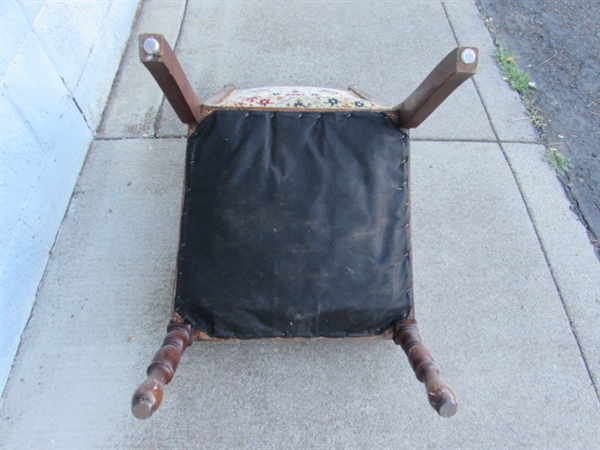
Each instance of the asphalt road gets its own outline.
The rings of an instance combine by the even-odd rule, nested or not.
[[[493,33],[503,47],[515,53],[519,67],[528,72],[537,85],[533,98],[547,124],[540,136],[547,147],[554,147],[570,159],[573,166],[566,175],[561,178],[575,210],[590,232],[590,238],[600,252],[600,145],[600,0],[510,0],[506,1],[488,0],[478,0],[482,12],[491,18],[488,22]]]

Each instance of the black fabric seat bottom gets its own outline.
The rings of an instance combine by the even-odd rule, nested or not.
[[[217,338],[320,337],[354,337],[380,334],[397,321],[405,320],[412,308],[412,276],[409,230],[409,139],[383,114],[374,112],[314,113],[220,110],[208,116],[187,142],[186,187],[182,219],[175,310],[202,332]]]

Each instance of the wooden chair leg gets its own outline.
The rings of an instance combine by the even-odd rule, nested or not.
[[[478,49],[474,47],[457,47],[444,58],[434,69],[414,92],[403,102],[394,108],[397,115],[398,126],[402,128],[416,128],[457,88],[476,73],[478,62]]]
[[[185,350],[192,342],[192,326],[188,323],[180,323],[171,321],[167,329],[167,334],[160,349],[155,355],[147,370],[147,378],[138,388],[135,392],[132,399],[132,412],[135,417],[139,419],[148,419],[159,407],[162,400],[164,386],[172,380],[182,355]]]
[[[157,34],[139,34],[139,52],[141,61],[155,79],[181,121],[193,129],[201,122],[201,102],[194,91],[178,61],[175,54],[163,35]]]
[[[419,333],[416,320],[412,319],[396,324],[394,328],[394,342],[402,347],[405,352],[418,380],[425,384],[428,399],[432,407],[442,416],[447,418],[453,416],[457,411],[457,403],[455,395],[453,391],[440,377],[440,369],[433,359],[430,353],[423,343]]]

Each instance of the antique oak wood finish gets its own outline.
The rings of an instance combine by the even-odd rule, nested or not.
[[[474,75],[477,69],[478,53],[477,48],[465,47],[457,47],[444,58],[413,93],[403,102],[394,108],[398,115],[397,122],[400,127],[408,129],[417,127],[459,86],[465,81]],[[461,59],[464,51],[473,52],[474,60],[467,64]]]
[[[172,320],[167,329],[167,334],[160,349],[155,355],[147,370],[147,378],[138,388],[135,392],[132,399],[132,409],[133,415],[139,419],[147,419],[157,410],[162,401],[164,386],[172,380],[179,363],[182,355],[185,350],[192,342],[192,326],[187,323],[180,323]]]
[[[402,347],[405,352],[418,380],[425,384],[428,399],[432,407],[443,417],[451,417],[457,412],[457,403],[455,395],[453,391],[440,377],[440,369],[433,359],[430,353],[423,343],[417,327],[417,321],[412,319],[394,324],[394,342]]]
[[[235,85],[231,84],[227,85],[222,89],[204,101],[203,103],[210,104],[212,104],[217,103],[230,95],[235,89]]]
[[[376,98],[359,87],[355,85],[349,85],[348,88],[349,91],[352,92],[361,98],[376,104],[381,105],[383,106],[383,102]]]
[[[156,80],[181,121],[188,125],[191,134],[202,119],[216,109],[243,109],[241,108],[221,107],[210,104],[228,95],[235,89],[234,85],[229,85],[205,101],[201,101],[194,92],[172,49],[164,37],[159,34],[140,34],[139,39],[140,59]],[[476,73],[478,64],[478,50],[474,47],[457,47],[448,54],[434,69],[414,92],[403,102],[393,108],[382,106],[377,110],[386,113],[403,129],[416,128],[459,86]],[[362,98],[380,104],[374,97],[355,86],[350,86],[349,90]],[[156,40],[158,44],[156,51],[149,53],[144,48],[144,43],[148,38]],[[474,55],[472,62],[464,62],[463,55],[466,50]],[[331,111],[315,108],[295,108],[299,111]],[[282,109],[270,108],[274,111]],[[243,108],[250,110],[255,108]]]
[[[174,53],[164,36],[157,34],[143,34],[139,36],[139,44],[140,60],[155,79],[179,118],[182,122],[188,125],[190,129],[195,128],[201,119],[201,103],[199,99],[191,86]],[[150,53],[145,50],[143,46],[147,39],[154,39],[159,44],[154,52]]]
[[[386,113],[395,121],[398,127],[407,130],[418,126],[461,84],[476,72],[478,59],[477,49],[470,47],[458,47],[447,55],[412,94],[402,103],[393,108],[383,106],[371,96],[355,86],[348,87],[351,92],[380,106],[373,110]],[[139,38],[140,59],[156,80],[182,122],[188,124],[190,135],[206,115],[217,109],[254,109],[245,108],[219,107],[216,103],[230,95],[236,87],[229,85],[203,103],[198,99],[184,73],[173,51],[163,36],[159,34],[141,34]],[[155,355],[147,371],[148,377],[135,392],[132,401],[132,413],[139,419],[149,418],[161,404],[164,386],[171,381],[184,351],[195,340],[220,341],[193,328],[175,312],[167,330],[167,335],[160,350]],[[404,350],[418,380],[424,383],[430,404],[442,417],[451,417],[457,412],[457,404],[454,392],[440,377],[440,369],[423,343],[412,311],[408,319],[397,323],[379,335],[366,338],[391,338]],[[155,40],[148,51],[144,47],[144,42],[149,38]],[[331,111],[312,108],[295,108],[296,111]],[[281,108],[268,108],[275,111]]]

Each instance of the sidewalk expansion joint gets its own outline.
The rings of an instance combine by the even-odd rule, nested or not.
[[[154,141],[161,140],[187,140],[187,136],[127,136],[119,137],[103,136],[99,136],[94,139],[94,141],[124,141],[131,140],[129,141],[144,140]]]

